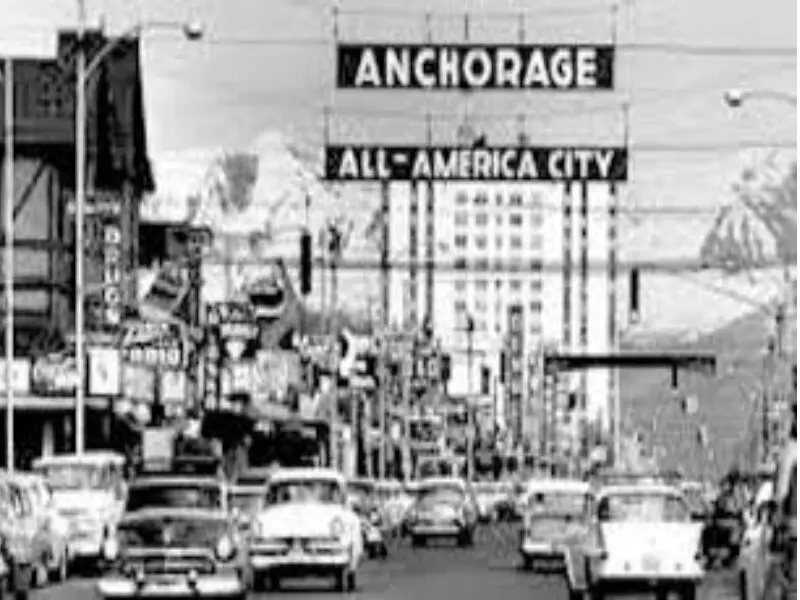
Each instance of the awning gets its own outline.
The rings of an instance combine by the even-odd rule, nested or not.
[[[14,396],[14,411],[65,411],[75,409],[76,400],[74,397],[66,396],[33,396],[29,395],[19,396]],[[85,400],[85,407],[100,410],[108,408],[108,398],[87,397]],[[3,393],[0,397],[0,410],[4,410],[7,405],[7,396]]]

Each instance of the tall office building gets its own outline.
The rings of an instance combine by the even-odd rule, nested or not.
[[[500,380],[500,355],[509,338],[509,308],[522,312],[523,363],[525,367],[524,404],[519,411],[522,431],[529,437],[537,437],[543,416],[538,373],[530,386],[528,365],[544,350],[608,352],[614,338],[609,262],[610,237],[608,210],[611,196],[607,185],[572,185],[541,183],[489,183],[425,184],[391,184],[390,260],[404,267],[393,269],[390,278],[390,316],[397,325],[421,324],[429,312],[437,340],[452,356],[452,375],[448,391],[451,395],[492,396],[496,389],[482,389],[482,370],[489,369],[491,382]],[[612,379],[607,371],[560,377],[561,382],[581,399],[588,415],[607,426]],[[517,426],[506,421],[511,411],[503,384],[496,385],[498,419],[513,429]],[[465,329],[469,317],[474,325],[471,374],[469,367],[469,336]],[[552,420],[568,428],[567,418],[551,414]]]

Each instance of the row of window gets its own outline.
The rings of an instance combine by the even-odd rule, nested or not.
[[[522,250],[524,245],[522,236],[510,236],[508,240],[508,248],[515,250]],[[469,244],[469,236],[462,234],[457,234],[454,238],[454,246],[459,249],[466,249]],[[482,250],[487,249],[488,243],[487,235],[479,235],[474,237],[473,241],[475,248]],[[543,237],[539,235],[529,237],[530,245],[531,250],[541,250],[543,246]],[[497,235],[495,238],[495,248],[498,250],[503,250],[505,246],[505,241],[503,236]]]
[[[470,219],[469,213],[465,211],[459,211],[454,214],[454,222],[456,226],[468,226]],[[512,213],[508,215],[508,222],[511,227],[520,227],[524,224],[525,218],[523,214],[519,213]],[[490,220],[488,212],[479,212],[474,214],[474,221],[476,226],[488,226]],[[530,215],[530,226],[534,228],[543,227],[544,215],[540,213],[534,213]],[[504,214],[496,214],[494,219],[497,226],[502,226],[504,223]]]
[[[478,279],[472,282],[477,291],[487,291],[489,287],[489,282],[485,279]],[[511,291],[521,291],[523,284],[521,280],[517,279],[512,279],[506,282]],[[542,289],[542,280],[533,280],[529,282],[529,290],[534,293],[540,293]],[[459,293],[466,292],[468,284],[466,280],[455,280],[454,285],[455,291]],[[501,291],[504,286],[504,281],[497,278],[494,282],[494,288]]]
[[[471,196],[467,193],[462,191],[456,195],[456,204],[461,206],[470,204],[470,199],[475,206],[485,206],[492,203],[496,206],[505,206],[519,207],[525,204],[523,194],[518,192],[509,193],[506,200],[506,195],[500,192],[494,193],[493,202],[490,202],[490,194],[485,191],[480,191]],[[530,195],[532,206],[541,206],[543,200],[540,192],[535,192]]]
[[[543,262],[538,259],[525,260],[521,259],[516,259],[496,258],[493,261],[487,258],[478,258],[470,261],[466,257],[458,256],[454,260],[453,266],[457,270],[471,270],[488,272],[493,271],[516,271],[541,272],[543,269]]]

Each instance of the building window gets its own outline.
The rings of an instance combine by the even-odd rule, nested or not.
[[[477,248],[480,249],[485,249],[487,245],[487,240],[486,236],[477,236],[475,239],[475,243]]]
[[[510,206],[518,207],[523,205],[523,200],[522,195],[518,193],[510,194],[509,201]]]
[[[512,236],[510,239],[510,247],[513,249],[521,249],[523,245],[522,242],[522,238],[519,236]]]
[[[483,279],[479,279],[475,281],[475,286],[477,290],[482,291],[486,291],[488,288],[488,282]]]
[[[481,212],[483,213],[478,213],[475,217],[476,225],[481,226],[486,226],[488,223],[488,215],[489,214]]]
[[[531,239],[531,249],[536,250],[541,250],[543,246],[543,241],[542,236],[532,236]]]
[[[461,313],[466,312],[467,308],[466,301],[462,300],[457,300],[454,304],[454,310],[457,314]]]
[[[496,217],[496,225],[498,226],[502,226],[503,222],[503,217],[501,214],[497,214]]]
[[[541,292],[542,288],[542,281],[537,279],[538,280],[532,280],[530,283],[530,291],[535,293],[537,292]]]
[[[462,248],[462,249],[467,247],[468,239],[467,235],[456,235],[454,240],[454,244],[456,248]]]
[[[495,285],[496,289],[500,290],[502,287],[502,283],[503,283],[501,279],[496,279],[495,281]],[[499,311],[499,308],[498,309]]]
[[[521,290],[522,285],[520,280],[515,279],[510,281],[510,288],[512,292],[520,292]]]
[[[456,280],[454,283],[454,287],[457,292],[462,292],[466,291],[466,286],[467,288],[466,281],[464,280]]]
[[[467,194],[463,192],[459,192],[456,197],[456,204],[460,205],[464,205],[468,204],[469,200]]]
[[[530,270],[536,272],[541,272],[543,269],[543,264],[541,260],[531,260],[530,266]]]
[[[460,270],[465,270],[467,265],[466,259],[462,257],[459,257],[455,259],[454,264],[455,269]]]
[[[468,213],[460,211],[455,214],[454,222],[455,220],[455,225],[460,226],[464,226],[468,225]]]
[[[488,196],[485,192],[481,192],[476,195],[474,200],[474,204],[478,206],[483,206],[488,204]]]
[[[540,313],[542,310],[542,302],[538,300],[535,300],[530,302],[529,306],[531,311],[535,313]]]
[[[497,193],[495,199],[495,204],[498,206],[502,206],[503,204],[503,196],[501,193]]]
[[[498,250],[502,250],[503,246],[503,237],[498,235],[495,239],[496,243],[496,247]]]
[[[523,216],[518,213],[514,213],[510,215],[509,220],[511,225],[514,226],[521,226],[523,222]]]
[[[531,223],[532,227],[537,228],[542,228],[544,220],[544,216],[540,213],[537,212],[532,215],[531,219]]]
[[[484,259],[479,259],[475,261],[475,267],[477,271],[487,271],[489,268],[489,263],[488,259],[482,258]]]
[[[480,300],[476,300],[475,305],[475,312],[480,313],[485,313],[487,309],[486,301],[478,299]]]

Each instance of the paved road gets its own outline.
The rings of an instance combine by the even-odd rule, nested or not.
[[[369,561],[359,575],[359,590],[350,596],[378,600],[405,600],[412,597],[421,600],[488,600],[494,598],[508,600],[568,600],[566,587],[560,577],[529,574],[518,570],[513,541],[515,537],[513,531],[484,531],[479,534],[476,546],[470,549],[462,549],[444,545],[412,550],[406,542],[394,546],[388,561]],[[293,600],[311,600],[331,597],[330,582],[309,580],[296,582],[285,582],[283,592],[266,594],[255,598],[289,598]],[[89,600],[93,598],[93,581],[79,578],[61,586],[36,591],[32,600]],[[700,595],[701,600],[732,600],[737,598],[731,573],[717,573],[710,576]]]

